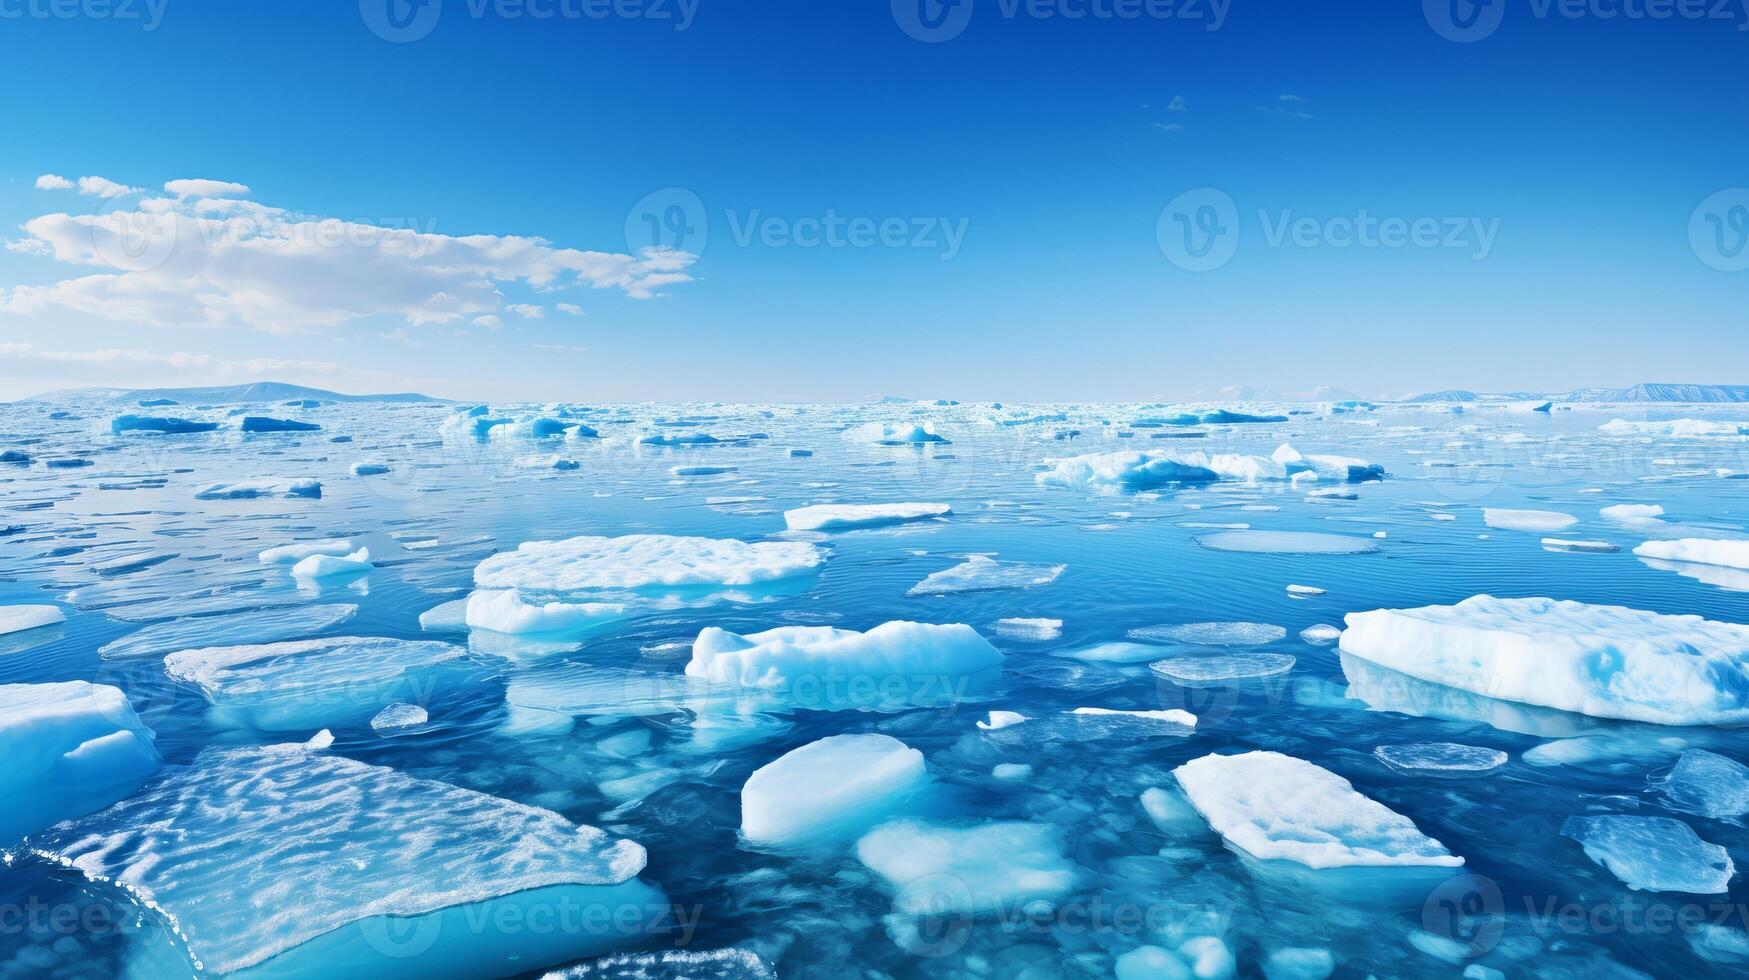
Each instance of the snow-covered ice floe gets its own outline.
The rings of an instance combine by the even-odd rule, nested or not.
[[[163,666],[172,679],[193,685],[212,703],[215,722],[229,726],[271,731],[297,731],[364,724],[387,705],[429,698],[459,685],[468,675],[461,665],[467,650],[451,643],[377,637],[340,637],[253,645],[191,649],[168,655]]]
[[[829,697],[827,693],[842,687],[852,692],[861,684],[872,688],[966,677],[1000,666],[1004,656],[972,627],[961,624],[936,625],[894,620],[863,632],[824,626],[789,626],[743,635],[710,626],[701,631],[694,644],[685,675],[732,688],[785,689],[795,696]],[[941,693],[951,695],[951,683]]]
[[[837,531],[858,528],[882,526],[945,516],[951,513],[951,506],[943,503],[897,503],[893,504],[832,504],[814,505],[784,512],[785,525],[791,530]]]
[[[35,859],[74,869],[96,884],[120,889],[169,924],[203,974],[278,978],[503,976],[640,943],[667,902],[660,891],[636,878],[646,865],[643,847],[541,809],[296,746],[206,749],[190,766],[168,767],[133,795],[100,812],[31,836],[11,861]],[[135,976],[187,975],[181,954],[168,950],[156,954],[178,962],[133,962]],[[545,928],[479,928],[477,923],[534,922],[542,914]]]
[[[732,539],[640,534],[615,537],[580,536],[562,540],[524,542],[514,551],[491,556],[475,567],[475,585],[481,588],[563,592],[609,589],[632,590],[696,587],[748,586],[807,575],[825,561],[826,553],[811,543],[783,541],[750,543]]]
[[[195,498],[201,500],[221,500],[271,498],[321,498],[322,486],[319,481],[310,479],[298,480],[259,480],[211,484],[196,492]]]
[[[1635,547],[1633,553],[1640,557],[1745,570],[1749,570],[1749,539],[1687,539],[1647,541]]]
[[[1550,532],[1564,529],[1577,522],[1577,518],[1560,512],[1536,510],[1484,508],[1484,522],[1491,528],[1532,532]]]
[[[0,605],[0,635],[4,635],[61,623],[66,619],[61,609],[55,606],[38,604],[28,605]]]
[[[1677,725],[1749,723],[1749,627],[1688,616],[1673,616],[1622,607],[1540,598],[1499,598],[1479,594],[1454,605],[1348,613],[1339,646],[1344,652],[1411,677],[1493,698],[1601,717]]]
[[[1614,435],[1650,435],[1677,438],[1697,438],[1738,437],[1749,436],[1749,423],[1733,421],[1721,421],[1688,418],[1668,420],[1630,420],[1616,419],[1598,426],[1600,431]]]
[[[263,564],[296,564],[306,558],[317,555],[344,556],[353,551],[352,542],[347,539],[326,539],[306,542],[297,542],[265,549],[258,553],[258,561]]]
[[[1073,488],[1082,487],[1107,490],[1139,490],[1184,483],[1207,483],[1225,480],[1248,482],[1290,480],[1299,476],[1353,482],[1382,479],[1385,475],[1383,467],[1350,457],[1302,454],[1285,444],[1269,456],[1156,449],[1108,452],[1045,460],[1045,469],[1034,477],[1041,484]]]
[[[742,833],[750,842],[791,845],[853,838],[894,815],[895,811],[925,788],[929,780],[922,753],[889,736],[878,734],[849,734],[826,737],[793,750],[755,771],[741,789]]]
[[[1734,873],[1734,863],[1725,848],[1701,839],[1690,825],[1670,817],[1624,815],[1570,816],[1561,829],[1562,835],[1580,842],[1585,854],[1633,890],[1702,894],[1724,894]]]
[[[356,551],[346,555],[312,554],[296,562],[290,571],[294,577],[302,579],[316,579],[358,574],[373,568],[368,548],[361,547]]]
[[[1315,869],[1355,867],[1456,867],[1464,863],[1437,841],[1424,835],[1411,820],[1355,790],[1349,781],[1310,762],[1275,752],[1254,751],[1236,755],[1207,755],[1179,766],[1174,773],[1196,811],[1232,846],[1258,859],[1291,861]]]
[[[606,626],[623,618],[627,609],[624,604],[593,602],[527,602],[516,589],[473,591],[465,601],[464,625],[468,628],[514,635],[536,633],[578,633]]]
[[[852,440],[889,446],[939,444],[950,444],[949,440],[935,430],[933,423],[888,423],[872,422],[846,431],[845,435]]]
[[[1661,505],[1618,504],[1601,508],[1599,514],[1606,519],[1624,523],[1657,523],[1666,511]]]
[[[0,809],[0,848],[20,836],[108,805],[134,790],[160,767],[153,734],[141,721],[124,694],[115,687],[78,681],[0,685],[0,754],[6,761],[0,768],[0,794],[6,802]]]

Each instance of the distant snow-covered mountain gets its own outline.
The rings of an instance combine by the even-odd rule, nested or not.
[[[1587,388],[1574,391],[1565,396],[1564,400],[1579,402],[1630,402],[1713,403],[1749,403],[1749,385],[1723,385],[1656,383],[1642,383],[1625,388]]]
[[[311,400],[335,402],[439,402],[444,400],[416,393],[370,394],[346,394],[306,386],[276,382],[258,382],[240,385],[207,387],[126,389],[120,388],[87,388],[52,391],[26,400],[35,401],[103,400],[110,401],[162,401],[205,404],[238,404]]]

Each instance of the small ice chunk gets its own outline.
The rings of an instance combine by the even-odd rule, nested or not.
[[[379,732],[400,730],[425,725],[430,720],[427,709],[418,705],[398,702],[387,706],[370,721],[370,728]]]
[[[595,589],[642,589],[702,586],[743,586],[790,578],[811,572],[825,560],[825,552],[806,542],[771,542],[749,543],[731,539],[642,534],[617,537],[575,537],[563,540],[524,542],[513,552],[492,555],[475,569],[475,584],[482,588],[566,592]]]
[[[0,685],[0,753],[7,761],[0,769],[0,793],[6,800],[0,811],[0,847],[20,836],[108,805],[133,791],[160,767],[153,734],[141,721],[120,689],[81,681]]]
[[[1063,620],[1051,618],[1005,618],[995,621],[993,628],[997,635],[1011,639],[1042,642],[1060,638]]]
[[[1149,662],[1160,658],[1165,651],[1161,646],[1130,642],[1108,642],[1056,651],[1054,656],[1094,663],[1127,664]]]
[[[815,505],[783,512],[786,525],[790,530],[815,531],[833,531],[889,525],[946,516],[952,513],[950,505],[942,503],[898,503],[894,504],[845,504]]]
[[[1484,521],[1490,528],[1534,532],[1548,532],[1561,530],[1576,523],[1578,518],[1560,512],[1536,510],[1484,508]]]
[[[1322,588],[1295,584],[1290,584],[1286,586],[1287,594],[1295,596],[1316,596],[1326,594],[1326,590]]]
[[[707,476],[720,475],[735,472],[738,467],[731,465],[703,464],[670,467],[670,473],[675,476],[682,477]]]
[[[189,766],[168,767],[137,792],[108,809],[30,837],[25,856],[75,870],[94,883],[119,888],[175,929],[192,958],[210,975],[334,976],[338,964],[357,976],[505,976],[641,943],[666,898],[636,878],[646,864],[642,846],[534,807],[297,746],[208,748]],[[563,908],[599,911],[567,924],[549,916],[550,929],[469,928],[465,923],[534,922],[532,915]]]
[[[1284,628],[1270,624],[1243,622],[1203,622],[1185,624],[1147,627],[1130,630],[1128,635],[1134,639],[1202,646],[1252,646],[1279,641],[1287,636]]]
[[[1634,554],[1640,557],[1749,570],[1749,539],[1689,539],[1648,541],[1634,547]]]
[[[742,835],[755,843],[792,845],[858,836],[885,820],[925,788],[929,779],[922,753],[889,736],[877,734],[851,734],[826,737],[789,752],[755,771],[741,789]]]
[[[574,632],[596,628],[615,622],[625,615],[626,605],[614,603],[565,603],[556,601],[540,604],[526,602],[516,589],[501,590],[476,590],[466,600],[465,623],[468,628],[507,634]]]
[[[1378,547],[1372,540],[1344,535],[1310,532],[1244,530],[1223,532],[1194,538],[1197,544],[1209,550],[1229,552],[1279,554],[1358,554],[1376,551]]]
[[[995,560],[981,555],[973,555],[961,564],[931,574],[908,591],[908,595],[950,594],[1005,589],[1025,589],[1050,584],[1066,570],[1067,565],[1059,565]]]
[[[1008,821],[986,822],[965,829],[912,820],[897,820],[879,826],[856,842],[857,859],[884,878],[896,890],[895,911],[909,915],[991,912],[1035,901],[1050,902],[1070,892],[1079,878],[1075,867],[1064,855],[1060,828],[1050,825]]]
[[[1438,842],[1422,834],[1409,819],[1356,791],[1346,779],[1307,761],[1270,751],[1254,751],[1236,755],[1208,755],[1179,766],[1174,772],[1194,807],[1228,843],[1259,859],[1283,859],[1318,869],[1358,866],[1459,866],[1464,862]]]
[[[245,416],[240,425],[241,431],[249,433],[318,431],[321,427],[317,424],[288,419],[283,419],[261,416]]]
[[[1425,771],[1448,772],[1480,772],[1498,768],[1508,761],[1508,754],[1499,750],[1448,742],[1427,742],[1379,746],[1374,749],[1373,755],[1395,770],[1410,772]]]
[[[369,549],[362,546],[356,551],[346,555],[313,554],[296,562],[291,571],[294,578],[315,579],[360,573],[372,568]]]
[[[888,446],[934,444],[949,444],[949,440],[937,432],[932,423],[887,423],[873,422],[847,431],[846,436],[854,440]]]
[[[184,434],[210,432],[219,428],[219,422],[173,417],[124,414],[113,419],[111,423],[111,434],[118,435],[128,432],[142,432],[168,434]]]
[[[1342,631],[1333,625],[1325,624],[1314,624],[1301,631],[1298,635],[1306,642],[1317,645],[1326,645],[1339,639]]]
[[[344,556],[353,551],[352,542],[348,539],[327,539],[317,541],[299,542],[268,548],[258,553],[258,561],[263,564],[295,564],[306,558],[317,555]]]
[[[1704,749],[1689,749],[1682,754],[1674,768],[1657,784],[1671,808],[1716,819],[1734,819],[1749,814],[1749,768],[1734,760]]]
[[[777,973],[754,953],[737,948],[710,950],[688,950],[672,949],[649,953],[617,954],[548,973],[540,980],[777,980]]]
[[[1081,720],[1089,720],[1108,728],[1157,728],[1161,727],[1195,729],[1197,722],[1196,716],[1181,709],[1139,710],[1126,710],[1097,707],[1077,707],[1069,713]]]
[[[1176,682],[1185,684],[1210,683],[1275,676],[1290,671],[1297,661],[1292,655],[1268,653],[1240,653],[1220,656],[1171,658],[1151,663],[1149,668],[1156,674]]]
[[[864,632],[821,626],[790,626],[744,635],[709,626],[702,630],[693,645],[692,656],[684,671],[687,676],[741,687],[768,688],[795,687],[797,683],[836,678],[940,678],[974,673],[1001,665],[1004,656],[971,627],[963,624],[935,625],[893,620]]]
[[[61,623],[65,621],[65,615],[57,606],[36,604],[37,605],[0,605],[0,635],[4,635]]]
[[[989,731],[998,730],[1028,721],[1028,717],[1013,711],[1001,710],[993,710],[987,713],[986,719],[977,721],[976,725],[979,729]]]
[[[385,464],[359,462],[352,465],[350,470],[353,476],[369,476],[386,474],[391,472],[391,467]]]
[[[1189,966],[1174,952],[1159,946],[1145,945],[1128,951],[1116,958],[1114,966],[1115,980],[1192,980],[1193,975]]]
[[[1702,840],[1689,825],[1671,817],[1608,815],[1568,817],[1561,830],[1562,835],[1578,841],[1590,859],[1604,867],[1632,890],[1682,892],[1705,895],[1726,893],[1735,867],[1725,848]]]
[[[1030,764],[1010,763],[1002,763],[993,767],[991,773],[993,778],[1009,781],[1017,781],[1028,780],[1033,776],[1034,770]]]
[[[1749,721],[1749,626],[1612,606],[1539,598],[1499,599],[1481,594],[1454,605],[1348,613],[1340,642],[1343,652],[1415,678],[1493,698],[1601,717],[1676,725],[1731,724]]]

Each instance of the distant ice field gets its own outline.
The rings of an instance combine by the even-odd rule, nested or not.
[[[1007,404],[891,400],[850,405],[328,403],[146,406],[89,401],[0,404],[0,487],[0,685],[100,684],[9,690],[0,730],[28,838],[0,840],[0,908],[95,907],[140,929],[0,930],[0,976],[183,976],[194,956],[266,974],[477,975],[840,977],[1326,976],[1696,976],[1749,971],[1749,921],[1636,933],[1542,910],[1749,905],[1737,867],[1749,858],[1749,570],[1749,406],[1296,404]],[[596,895],[638,908],[620,928],[527,935],[504,921]],[[384,955],[385,914],[441,932],[428,955]],[[601,870],[555,858],[571,838],[645,856]],[[468,810],[397,817],[398,786]],[[292,929],[285,911],[300,883],[336,882]],[[202,846],[256,861],[233,877],[199,860]],[[106,879],[134,867],[134,891]]]

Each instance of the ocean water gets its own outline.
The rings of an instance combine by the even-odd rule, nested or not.
[[[251,410],[319,423],[321,431],[272,433],[110,434],[114,405],[26,403],[0,406],[0,448],[28,452],[33,464],[0,464],[0,604],[59,604],[66,624],[0,637],[0,684],[86,679],[125,690],[169,766],[190,764],[204,748],[305,741],[314,727],[261,731],[214,714],[199,689],[166,674],[164,655],[206,639],[121,659],[99,649],[167,621],[198,637],[236,611],[355,604],[350,620],[306,635],[466,642],[469,683],[426,691],[426,724],[383,733],[356,719],[332,726],[331,754],[535,806],[640,843],[674,913],[630,944],[635,950],[745,948],[787,977],[1105,977],[1134,949],[1219,938],[1243,976],[1259,976],[1282,949],[1329,950],[1338,976],[1455,976],[1476,965],[1517,977],[1712,975],[1749,969],[1742,880],[1718,896],[1632,890],[1561,833],[1569,816],[1678,816],[1741,861],[1749,852],[1742,824],[1672,811],[1657,781],[1691,747],[1749,762],[1740,731],[1604,722],[1465,695],[1358,664],[1300,632],[1362,610],[1458,602],[1475,594],[1552,597],[1749,623],[1749,572],[1641,560],[1631,550],[1648,538],[1749,537],[1749,440],[1731,433],[1673,434],[1604,424],[1749,418],[1727,407],[1523,406],[1277,406],[1286,422],[1153,426],[1176,405],[493,406],[492,417],[586,421],[602,438],[538,437],[504,426],[482,439],[445,427],[452,405],[344,404]],[[1042,827],[1073,883],[1046,900],[902,911],[902,892],[862,861],[850,840],[796,849],[753,845],[740,837],[740,789],[754,770],[817,738],[848,733],[885,733],[922,752],[935,786],[905,814],[959,829],[1014,821]],[[477,563],[526,541],[631,533],[815,542],[829,553],[818,572],[780,587],[632,602],[623,618],[576,639],[423,632],[419,614],[469,593]],[[972,685],[845,708],[776,703],[725,721],[663,691],[682,674],[699,630],[819,625],[865,630],[891,620],[970,624],[1005,654],[1002,669]],[[1190,759],[1255,749],[1287,753],[1335,772],[1465,860],[1455,874],[1385,869],[1315,872],[1249,859],[1194,820],[1152,820],[1140,799]],[[0,977],[178,975],[179,938],[162,913],[74,872],[20,856],[0,872]],[[1355,483],[1229,480],[1125,492],[1037,481],[1044,460],[1125,449],[1270,455],[1281,444],[1382,464],[1386,478]],[[1178,684],[1138,663],[1090,663],[1057,654],[1157,627],[1211,622],[1268,624],[1285,632],[1263,642],[1220,647],[1206,631],[1160,640],[1160,658],[1266,653],[1293,657],[1292,669],[1256,679]],[[950,517],[830,534],[785,532],[783,510],[827,503],[951,503]],[[301,583],[256,553],[292,541],[343,537],[368,548],[376,566],[362,576]],[[507,704],[516,691],[556,679],[585,686],[596,702],[565,732],[518,729]],[[1503,766],[1472,772],[1398,771],[1374,756],[1376,746],[1445,741],[1507,753]],[[1237,530],[1340,534],[1372,551],[1304,554],[1218,550],[1198,540]],[[969,591],[912,591],[974,555],[1062,570]],[[1196,728],[1061,722],[1079,707],[1191,711]],[[212,483],[318,479],[321,498],[196,499]],[[1484,508],[1560,511],[1578,521],[1553,533],[1489,526]],[[863,425],[928,423],[947,441],[885,446],[862,437]],[[1661,523],[1627,524],[1598,515],[1610,504],[1661,504]],[[667,447],[639,443],[640,436],[708,432],[718,443]],[[1551,764],[1542,745],[1579,736],[1599,747]],[[1017,617],[1061,620],[1049,638],[996,626]],[[1615,544],[1617,552],[1548,550],[1546,536]],[[976,725],[994,709],[1034,719],[997,732]],[[168,407],[150,413],[225,418],[226,410]],[[388,474],[352,476],[353,463],[384,463]]]

